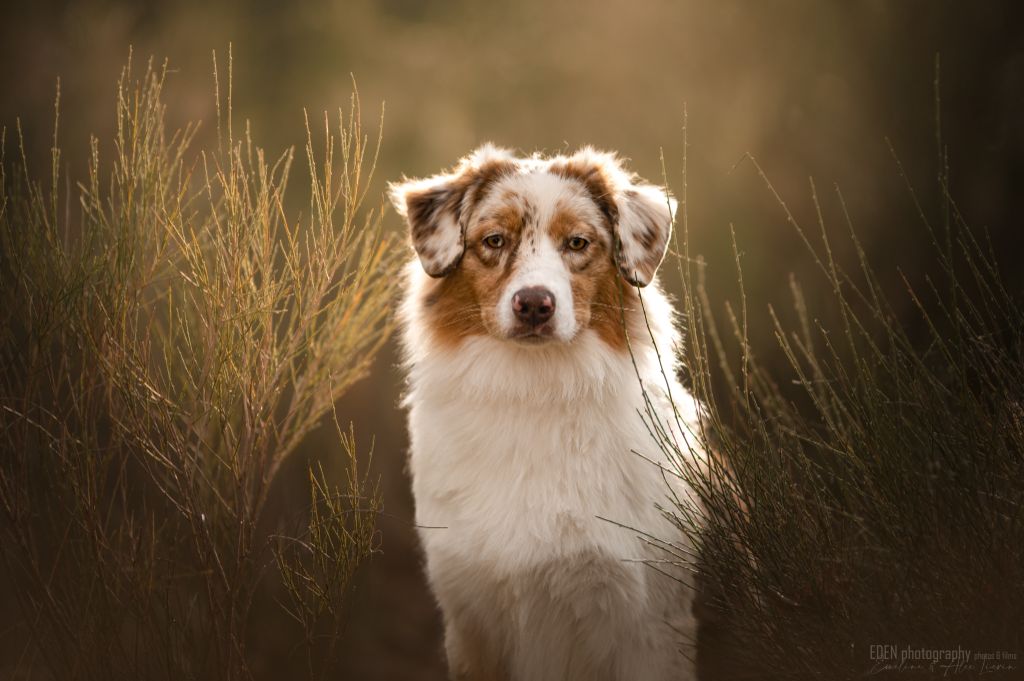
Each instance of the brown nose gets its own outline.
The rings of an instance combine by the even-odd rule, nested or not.
[[[553,293],[544,287],[526,287],[515,293],[512,300],[512,305],[516,316],[520,321],[533,326],[539,326],[551,318],[555,309],[555,298]]]

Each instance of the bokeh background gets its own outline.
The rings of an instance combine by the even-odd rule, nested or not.
[[[222,73],[232,45],[234,120],[250,120],[253,139],[273,155],[305,143],[304,108],[314,118],[347,106],[355,77],[370,128],[386,102],[384,143],[375,181],[380,192],[387,180],[436,172],[485,140],[529,151],[558,151],[588,144],[619,151],[642,176],[659,181],[663,149],[670,186],[681,192],[684,119],[687,126],[687,205],[692,251],[704,256],[713,307],[738,296],[729,229],[734,226],[744,270],[753,345],[767,363],[779,362],[766,307],[788,308],[790,273],[805,284],[812,313],[827,321],[830,311],[816,304],[815,291],[825,293],[801,242],[745,154],[756,157],[799,221],[816,230],[808,177],[816,179],[826,221],[838,235],[844,230],[833,186],[838,184],[872,263],[895,292],[901,287],[897,265],[912,278],[923,277],[934,257],[885,140],[890,139],[926,207],[936,204],[937,125],[941,126],[953,193],[969,222],[987,230],[1014,291],[1024,282],[1018,206],[1024,183],[1024,26],[1013,14],[1014,2],[933,0],[830,2],[803,0],[768,2],[715,1],[529,0],[501,3],[394,0],[338,2],[215,2],[211,0],[42,2],[5,4],[0,13],[0,124],[6,126],[10,154],[16,117],[20,117],[30,165],[39,171],[49,162],[56,78],[61,77],[61,144],[71,177],[84,175],[89,132],[111,139],[117,75],[132,49],[135,62],[169,59],[168,120],[175,124],[201,119],[206,142],[216,134],[211,52],[216,48]],[[372,465],[383,484],[382,551],[361,573],[352,600],[345,654],[346,679],[444,679],[440,622],[420,572],[405,465],[406,438],[399,398],[403,384],[392,342],[366,378],[337,407],[342,421],[352,421],[362,442],[375,444]],[[313,434],[276,491],[279,510],[303,502],[303,462],[314,456],[328,463],[340,454],[329,428]],[[291,651],[268,615],[252,629],[257,673],[286,679]],[[296,212],[302,209],[302,162],[292,186]],[[941,106],[935,107],[935,55],[941,58]],[[850,256],[850,247],[840,240],[839,257]],[[386,218],[394,230],[402,227],[393,214]]]

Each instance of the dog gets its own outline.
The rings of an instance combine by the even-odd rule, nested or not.
[[[411,258],[401,315],[410,446],[409,465],[427,576],[443,615],[450,677],[474,681],[655,681],[694,678],[693,581],[678,556],[694,553],[688,536],[658,508],[699,502],[678,473],[679,463],[651,433],[658,431],[696,461],[703,456],[695,441],[698,408],[676,380],[678,337],[674,310],[654,277],[667,249],[676,203],[664,189],[641,181],[615,155],[586,147],[570,155],[520,157],[506,149],[484,144],[447,172],[423,179],[407,179],[390,185],[391,201],[406,221],[417,258]]]

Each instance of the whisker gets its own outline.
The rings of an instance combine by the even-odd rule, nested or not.
[[[592,302],[591,305],[593,307],[599,307],[612,309],[618,311],[634,312],[638,310],[638,308],[628,307],[624,307],[617,305],[603,304],[605,303]]]

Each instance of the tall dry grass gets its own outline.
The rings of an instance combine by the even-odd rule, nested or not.
[[[797,326],[789,328],[772,308],[776,340],[789,362],[787,371],[768,371],[748,339],[748,308],[763,302],[743,288],[743,244],[732,243],[741,299],[714,309],[704,278],[706,263],[690,254],[685,213],[685,161],[682,192],[684,208],[676,249],[684,287],[687,381],[702,407],[700,425],[686,443],[672,438],[653,412],[645,416],[676,469],[695,489],[704,508],[665,503],[665,513],[696,542],[700,561],[665,543],[667,558],[699,570],[703,579],[702,667],[708,678],[812,679],[977,677],[1016,678],[1024,671],[1024,319],[1020,291],[1009,291],[984,234],[970,227],[951,196],[944,146],[937,128],[939,206],[923,206],[895,151],[892,178],[902,184],[919,222],[911,225],[934,261],[933,274],[889,291],[865,255],[839,186],[834,188],[830,206],[843,220],[837,227],[826,223],[823,197],[810,180],[816,223],[808,227],[795,216],[755,159],[747,159],[779,205],[779,217],[801,236],[819,279],[791,285]],[[902,658],[907,647],[941,652],[961,648],[972,652],[966,664]],[[802,286],[825,287],[833,309],[809,310]],[[709,466],[694,465],[690,452],[704,447],[715,453]],[[844,262],[834,255],[843,239],[857,257]],[[895,660],[873,646],[895,646]],[[1002,653],[985,661],[974,653]]]
[[[284,208],[293,152],[272,159],[233,126],[230,77],[217,83],[218,143],[215,149],[194,149],[196,126],[168,131],[162,97],[167,69],[148,66],[136,81],[129,62],[118,83],[113,154],[93,138],[87,178],[74,186],[63,172],[56,124],[49,177],[36,178],[15,136],[6,135],[0,182],[0,283],[4,297],[0,343],[0,510],[0,554],[22,618],[7,640],[20,642],[16,661],[4,673],[16,678],[103,679],[249,678],[253,673],[247,636],[254,595],[262,580],[280,580],[283,590],[281,617],[297,622],[296,659],[312,678],[329,672],[341,626],[346,586],[357,565],[375,550],[379,489],[355,467],[357,445],[350,429],[339,427],[337,455],[348,459],[347,485],[330,478],[318,464],[309,468],[309,510],[299,528],[267,516],[267,499],[283,464],[301,441],[331,413],[335,399],[363,375],[392,328],[388,315],[402,249],[381,230],[381,209],[366,193],[381,143],[365,133],[356,96],[334,125],[324,117],[320,144],[307,123],[305,157],[311,178],[308,209],[295,217]]]

